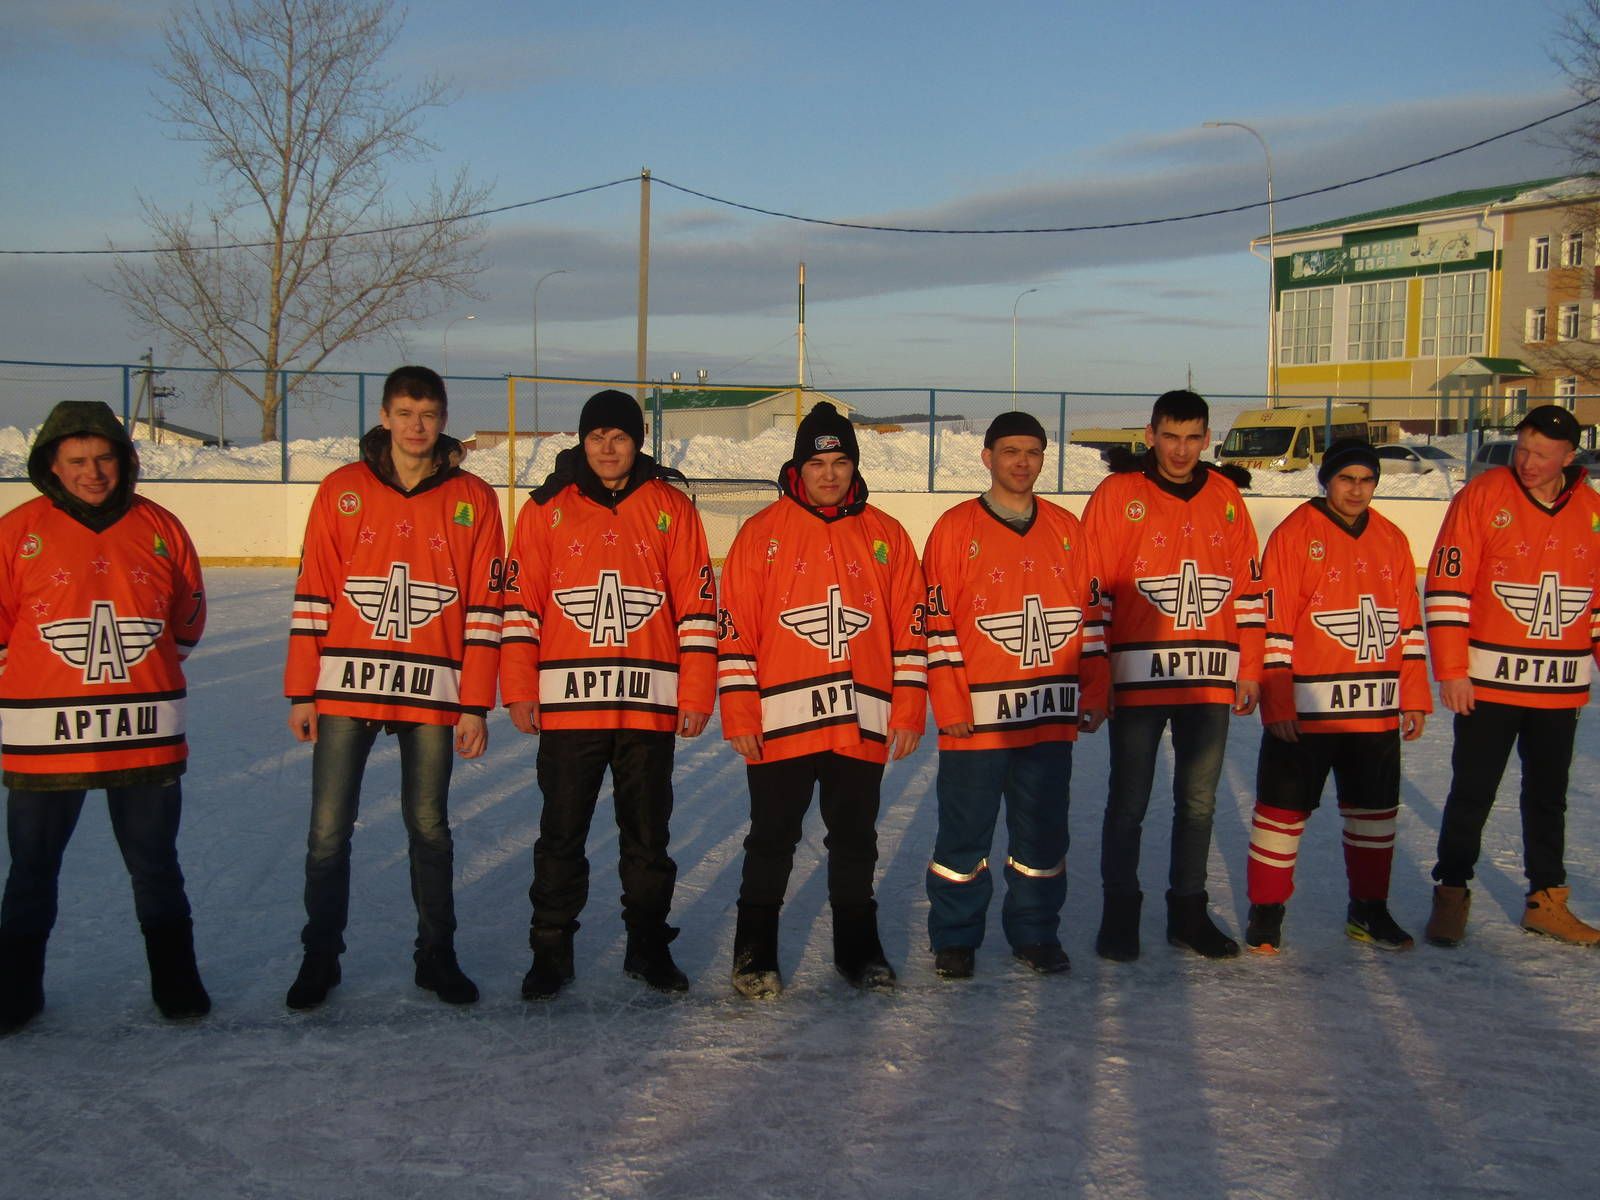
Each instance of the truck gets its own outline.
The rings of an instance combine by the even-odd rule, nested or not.
[[[1251,409],[1239,413],[1225,439],[1216,447],[1215,460],[1255,470],[1295,471],[1320,463],[1327,443],[1328,411],[1324,405]],[[1332,440],[1348,437],[1369,438],[1368,412],[1358,405],[1339,405],[1332,409]]]
[[[1098,450],[1104,460],[1110,451],[1124,447],[1135,454],[1142,454],[1147,447],[1144,436],[1145,428],[1141,426],[1114,428],[1107,427],[1076,429],[1070,431],[1068,444]]]

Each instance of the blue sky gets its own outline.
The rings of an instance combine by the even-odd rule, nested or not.
[[[1279,196],[1372,172],[1509,128],[1572,103],[1549,54],[1564,5],[1537,0],[1518,11],[1499,2],[1146,4],[819,2],[804,6],[695,2],[554,4],[540,3],[413,4],[391,61],[397,76],[444,72],[460,94],[425,127],[439,153],[395,180],[397,192],[467,165],[503,205],[652,170],[661,179],[766,208],[848,220],[947,226],[1061,225],[1165,216],[1263,198],[1261,150],[1246,133],[1200,129],[1206,118],[1249,121],[1271,142]],[[1012,307],[1020,291],[1018,373],[1022,388],[1156,392],[1185,379],[1214,394],[1262,388],[1266,273],[1245,245],[1266,227],[1263,212],[1118,233],[954,238],[829,230],[740,212],[657,186],[654,190],[650,375],[706,368],[723,383],[792,379],[796,263],[806,261],[813,382],[821,386],[1008,387]],[[3,249],[146,244],[139,198],[203,211],[208,193],[193,152],[157,120],[152,69],[168,4],[126,0],[9,0],[0,16],[0,118],[5,130]],[[540,362],[546,372],[632,377],[638,188],[632,185],[495,217],[488,225],[480,299],[453,305],[403,339],[350,350],[344,363],[382,371],[401,356],[437,363],[442,333],[452,317],[450,368],[488,374],[529,369],[531,283],[544,270],[567,268],[541,291]],[[103,259],[0,258],[0,358],[130,360],[148,341],[95,286]],[[1525,136],[1372,184],[1277,208],[1280,228],[1464,188],[1563,173],[1567,163],[1548,140]]]

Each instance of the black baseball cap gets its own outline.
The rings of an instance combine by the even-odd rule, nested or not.
[[[1580,441],[1580,426],[1570,410],[1555,404],[1545,404],[1530,409],[1515,428],[1519,432],[1525,428],[1530,428],[1547,437],[1567,441],[1576,449]]]

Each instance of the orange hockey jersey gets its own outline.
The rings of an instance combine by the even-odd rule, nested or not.
[[[960,503],[940,517],[927,540],[923,561],[928,600],[928,685],[936,726],[972,725],[971,738],[940,737],[940,750],[985,750],[1077,739],[1079,714],[1086,708],[1105,711],[1109,674],[1105,654],[1083,655],[1091,573],[1080,523],[1071,513],[1043,499],[1036,499],[1034,518],[1025,533],[1009,525],[976,498]]]
[[[895,519],[866,503],[866,488],[857,478],[852,500],[827,519],[788,494],[744,522],[724,564],[720,593],[719,686],[724,737],[762,734],[766,762],[829,751],[877,763],[887,762],[887,740],[890,729],[924,730],[927,704],[926,588],[913,544]]]
[[[512,554],[501,676],[503,702],[535,701],[541,728],[673,731],[680,711],[710,715],[715,701],[716,607],[714,576],[702,523],[688,496],[663,478],[646,478],[612,506],[595,500],[577,483],[568,483],[544,503],[528,502],[519,513]]]
[[[1174,485],[1158,477],[1152,453],[1145,455],[1141,469],[1110,475],[1098,486],[1084,510],[1083,527],[1094,567],[1094,603],[1101,607],[1105,643],[1110,654],[1114,706],[1234,702],[1234,682],[1260,680],[1264,619],[1256,575],[1258,544],[1253,524],[1237,487],[1217,469],[1201,463],[1189,485]],[[1091,646],[1101,630],[1090,629]]]
[[[20,788],[105,787],[181,775],[185,762],[185,679],[180,663],[201,636],[207,614],[199,561],[184,527],[165,508],[135,496],[125,514],[98,534],[41,496],[0,517],[0,724],[5,784]]]
[[[379,720],[454,725],[463,710],[481,714],[493,707],[502,618],[502,592],[507,576],[502,525],[495,494],[480,478],[457,467],[446,467],[409,494],[389,483],[365,460],[334,470],[319,487],[308,518],[296,591],[284,687],[291,700],[314,700],[319,713]]]
[[[1438,680],[1471,679],[1477,700],[1537,708],[1577,708],[1587,703],[1593,658],[1600,655],[1600,609],[1596,575],[1600,565],[1600,499],[1587,483],[1582,467],[1573,468],[1555,505],[1547,509],[1529,496],[1509,467],[1492,468],[1464,487],[1450,504],[1426,569],[1425,610],[1434,675]]]
[[[1379,732],[1397,729],[1400,711],[1432,711],[1414,563],[1403,531],[1370,507],[1352,528],[1342,523],[1319,498],[1299,506],[1273,531],[1263,554],[1261,589],[1267,627],[1260,713],[1264,725],[1297,719],[1303,733]]]

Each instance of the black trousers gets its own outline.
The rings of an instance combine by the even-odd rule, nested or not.
[[[626,730],[546,730],[541,733],[535,771],[543,799],[539,836],[534,847],[534,876],[531,890],[533,936],[537,942],[539,930],[573,930],[589,895],[589,865],[584,849],[605,773],[610,768],[619,838],[619,861],[623,919],[630,930],[648,930],[664,924],[670,910],[677,870],[668,852],[670,818],[673,810],[672,773],[675,736],[669,732]]]
[[[746,766],[751,802],[751,827],[744,843],[745,854],[739,904],[743,907],[779,907],[783,903],[803,823],[814,789],[820,787],[820,810],[827,832],[829,898],[836,912],[873,908],[873,871],[877,858],[876,824],[884,766],[831,752],[823,752],[795,758]]]
[[[1451,886],[1466,886],[1480,853],[1480,838],[1514,744],[1522,765],[1520,801],[1526,875],[1530,892],[1565,885],[1564,830],[1567,785],[1579,710],[1520,707],[1477,701],[1472,714],[1455,716],[1451,787],[1442,817],[1434,879]]]
[[[1259,754],[1256,784],[1258,804],[1291,811],[1310,813],[1319,807],[1330,770],[1334,778],[1338,804],[1343,808],[1386,810],[1398,806],[1402,764],[1400,734],[1397,730],[1380,732],[1300,733],[1298,742],[1286,742],[1263,731]]]

